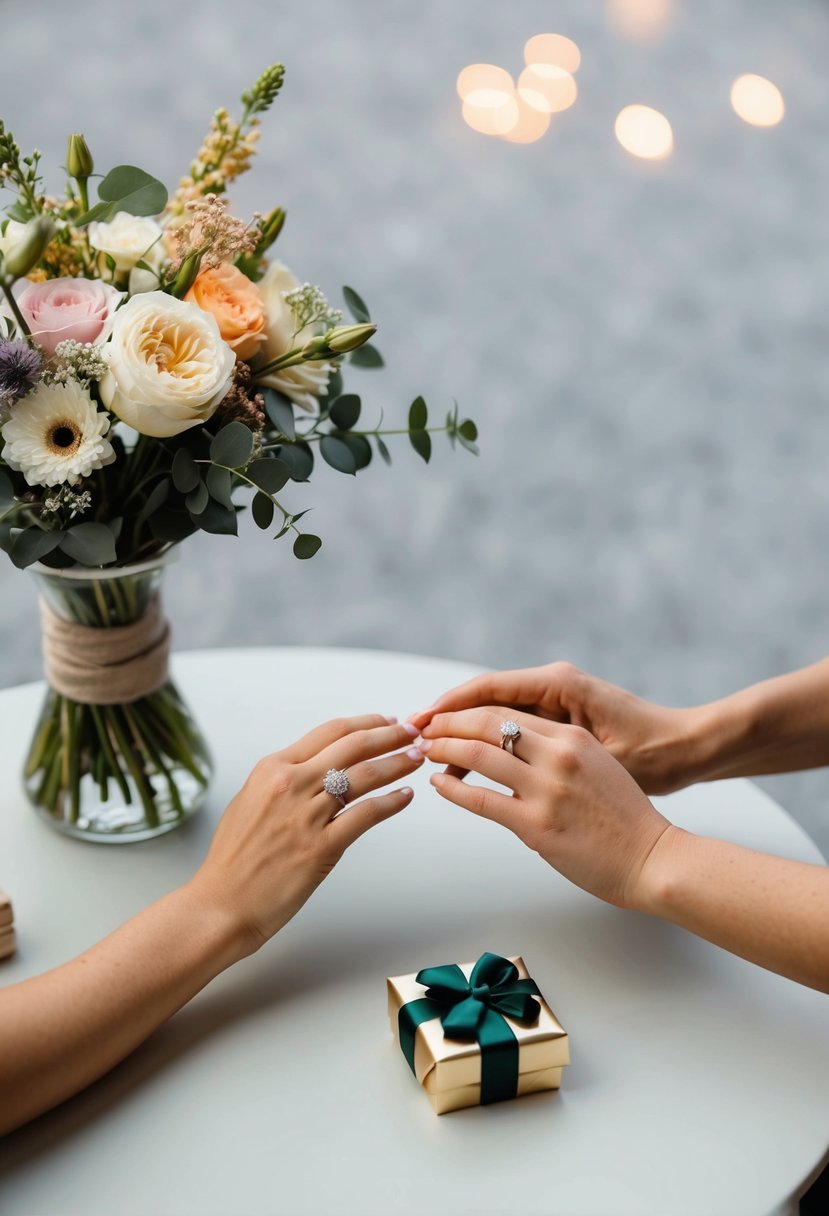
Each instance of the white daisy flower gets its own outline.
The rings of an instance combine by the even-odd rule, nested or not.
[[[95,470],[114,462],[115,454],[106,436],[110,426],[109,416],[98,410],[89,393],[73,379],[64,384],[41,384],[14,406],[11,416],[0,428],[4,443],[2,458],[12,469],[22,472],[29,486],[55,486],[66,483],[75,484]]]

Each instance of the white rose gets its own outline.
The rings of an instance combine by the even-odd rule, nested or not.
[[[8,253],[20,240],[26,229],[26,225],[10,218],[6,225],[5,232],[0,235],[0,252],[4,255]]]
[[[115,315],[111,338],[106,348],[110,368],[100,383],[101,401],[126,423],[142,434],[165,438],[209,420],[231,386],[236,361],[234,353],[221,338],[215,318],[197,307],[156,290],[132,297]]]
[[[283,296],[301,285],[291,271],[281,263],[273,262],[257,285],[265,303],[266,325],[266,337],[253,365],[263,365],[316,336],[314,327],[308,326],[297,334],[294,333],[295,322],[293,313]],[[325,361],[311,361],[268,373],[259,381],[283,393],[298,406],[309,411],[316,409],[318,397],[326,395],[332,364]]]
[[[114,260],[117,273],[127,273],[140,261],[146,261],[152,265],[153,251],[161,243],[162,229],[156,221],[147,217],[137,217],[120,210],[110,222],[93,222],[88,225],[89,244],[100,252],[98,261],[101,273],[105,274],[107,270],[107,254]]]

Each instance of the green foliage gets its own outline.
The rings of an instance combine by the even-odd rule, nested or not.
[[[370,323],[371,319],[368,307],[358,293],[352,288],[348,286],[343,286],[342,290],[344,299],[348,310],[357,322]]]
[[[319,550],[322,544],[321,540],[318,536],[311,534],[300,534],[294,542],[293,548],[293,552],[296,557],[301,560],[306,560],[312,558]]]
[[[271,526],[275,512],[275,505],[272,499],[265,493],[258,492],[255,496],[252,503],[252,516],[257,526],[261,529],[266,530]]]
[[[252,455],[253,445],[253,435],[250,429],[241,422],[233,421],[224,426],[212,439],[209,452],[211,461],[230,469],[243,468]]]
[[[382,356],[375,346],[367,343],[353,351],[349,356],[349,360],[352,365],[368,369],[378,369],[385,366],[384,361]]]
[[[345,474],[355,474],[357,469],[355,458],[350,448],[342,436],[326,435],[320,439],[320,451],[323,458],[332,468]]]
[[[410,407],[408,419],[409,430],[414,431],[425,430],[428,420],[428,412],[426,404],[422,396],[418,396],[414,401]]]
[[[292,404],[288,398],[271,387],[265,387],[260,390],[264,399],[267,417],[275,428],[278,434],[292,441],[296,439],[296,428]]]
[[[154,216],[161,212],[167,204],[168,194],[166,187],[159,181],[136,166],[123,165],[112,169],[98,185],[98,194],[101,201],[84,214],[73,221],[74,227],[82,227],[93,221],[109,221],[118,211],[125,211],[134,216]]]
[[[277,457],[289,467],[291,480],[298,482],[305,482],[309,480],[314,468],[314,456],[313,451],[309,444],[302,442],[298,442],[294,444],[286,444],[276,450]]]
[[[109,527],[102,523],[90,522],[83,522],[69,528],[64,535],[60,546],[63,553],[83,565],[93,567],[105,566],[116,561],[115,537]]]
[[[432,449],[431,436],[427,431],[423,430],[410,431],[409,438],[411,445],[414,449],[422,458],[427,464],[430,459]]]
[[[182,447],[176,452],[172,462],[172,478],[175,488],[181,493],[186,495],[193,491],[202,482],[198,467],[191,453],[186,447]]]
[[[215,465],[209,465],[206,475],[206,485],[211,499],[231,512],[235,508],[232,499],[232,476],[228,469]]]
[[[11,545],[10,553],[11,559],[16,567],[23,569],[38,561],[57,548],[64,539],[65,533],[61,531],[51,532],[45,532],[37,527],[29,527],[18,533]]]
[[[329,408],[329,416],[332,423],[341,431],[347,431],[354,427],[359,419],[361,411],[361,398],[355,394],[344,394],[333,401]]]
[[[277,494],[291,478],[291,471],[289,467],[282,459],[270,457],[255,460],[247,469],[246,476],[261,490],[267,495]]]

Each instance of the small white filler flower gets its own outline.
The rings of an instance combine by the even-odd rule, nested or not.
[[[99,411],[89,394],[75,380],[62,384],[41,384],[13,407],[11,416],[0,429],[4,441],[3,458],[11,468],[22,472],[28,485],[51,486],[77,483],[92,472],[115,461],[115,454],[106,436],[110,426],[108,414]]]

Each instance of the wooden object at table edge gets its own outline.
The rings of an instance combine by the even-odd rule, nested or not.
[[[13,923],[13,909],[9,898],[0,888],[0,961],[14,954],[16,947],[16,938]]]

